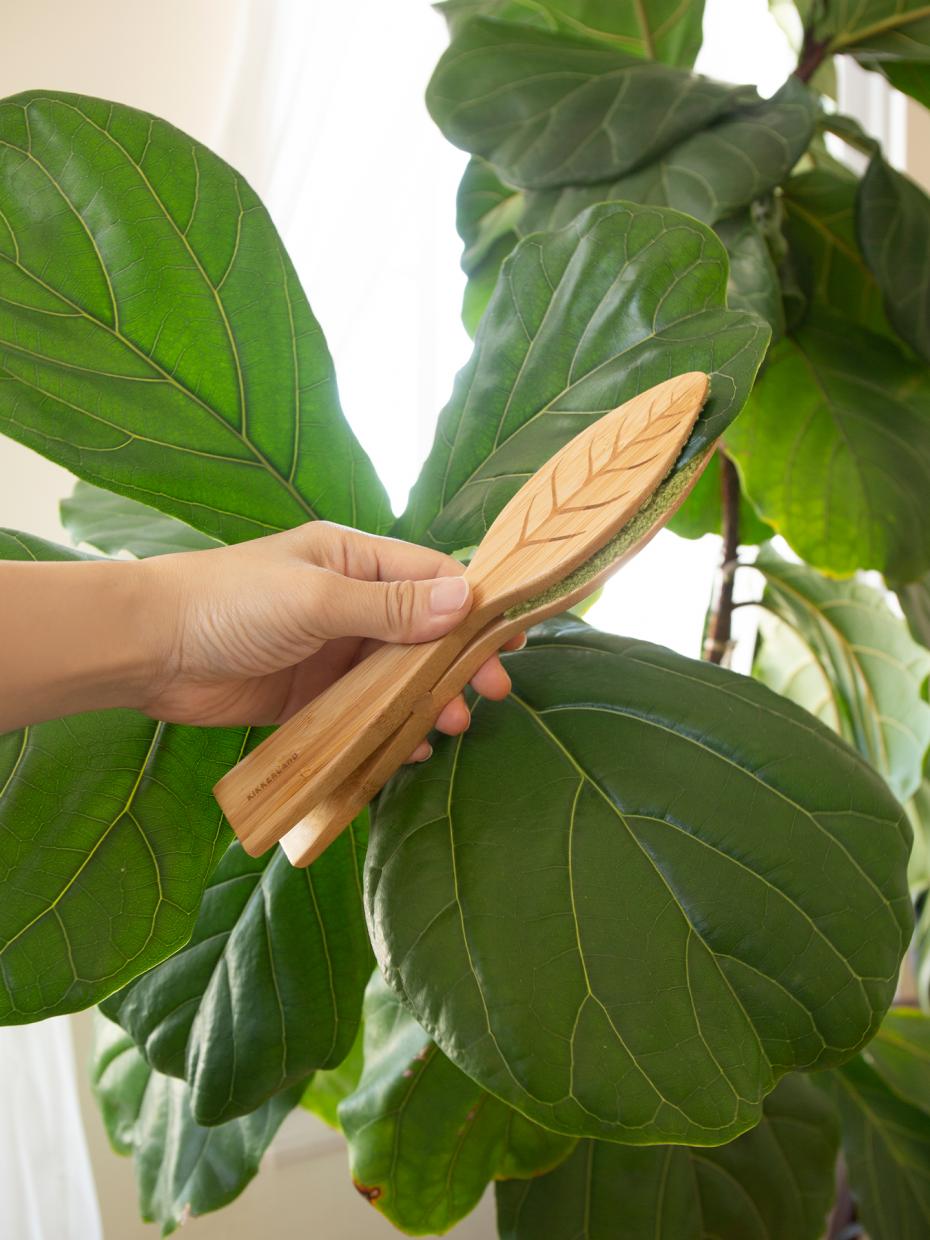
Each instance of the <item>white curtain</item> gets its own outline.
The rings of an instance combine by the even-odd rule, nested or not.
[[[103,1233],[78,1100],[71,1033],[67,1018],[59,1017],[30,1026],[0,1027],[0,1167],[2,1171],[2,1203],[0,1207],[0,1235],[13,1240],[99,1240]]]
[[[389,5],[380,0],[356,0],[351,6],[275,0],[254,5],[240,32],[239,60],[217,149],[246,175],[268,206],[290,252],[335,358],[345,412],[388,486],[395,507],[400,509],[429,447],[438,410],[449,396],[452,377],[471,349],[458,317],[464,278],[459,267],[460,244],[454,226],[455,191],[467,158],[444,140],[429,117],[422,97],[432,68],[446,44],[445,25],[424,0]]]

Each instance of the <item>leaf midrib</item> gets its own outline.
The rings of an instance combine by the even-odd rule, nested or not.
[[[854,46],[875,36],[887,33],[908,26],[930,15],[930,5],[925,5],[917,9],[895,13],[870,24],[844,34],[835,35],[830,41],[829,52]]]
[[[234,334],[219,293],[207,276],[186,235],[180,231],[143,171],[119,142],[71,103],[37,95],[34,101],[58,103],[72,111],[95,129],[120,151],[142,179],[153,201],[176,234],[197,268],[205,285],[209,288],[222,318],[236,367],[240,398],[240,426],[236,427],[219,412],[173,376],[121,331],[116,301],[105,264],[80,212],[51,173],[32,153],[5,140],[0,140],[0,144],[31,160],[49,181],[90,239],[113,298],[114,322],[112,326],[89,312],[81,305],[50,285],[16,258],[0,253],[0,257],[75,311],[97,328],[103,328],[185,397],[191,400],[240,440],[256,459],[290,494],[311,519],[316,519],[318,515],[289,479],[283,476],[247,434],[246,410],[242,369]],[[15,232],[10,229],[18,255],[19,247]],[[299,381],[296,372],[294,377],[299,399]],[[19,105],[27,119],[28,111],[25,105]],[[239,177],[235,175],[237,193]],[[36,313],[43,314],[43,310],[35,308]]]

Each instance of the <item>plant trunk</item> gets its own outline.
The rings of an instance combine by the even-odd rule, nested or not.
[[[723,541],[718,579],[717,596],[704,647],[704,658],[712,663],[721,664],[728,654],[731,643],[734,580],[737,563],[739,540],[740,482],[735,466],[722,449],[717,449],[720,464],[722,525]]]

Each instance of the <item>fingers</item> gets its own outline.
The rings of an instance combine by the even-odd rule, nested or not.
[[[435,723],[436,729],[450,736],[456,736],[468,729],[471,719],[470,713],[462,695],[458,695],[442,709]]]
[[[432,746],[425,739],[414,751],[406,761],[411,764],[423,762],[427,760],[433,753]]]
[[[468,583],[460,576],[444,576],[422,580],[409,579],[382,581],[361,580],[323,569],[314,569],[315,579],[308,583],[313,594],[313,629],[324,639],[353,636],[395,643],[415,643],[429,641],[444,635],[462,621],[470,609],[472,598]]]
[[[511,690],[511,681],[498,656],[495,655],[488,659],[477,671],[470,682],[475,691],[484,698],[494,701],[504,700]]]
[[[462,575],[465,565],[441,552],[397,539],[367,534],[347,527],[318,520],[288,532],[296,551],[310,562],[352,578],[367,581],[423,580],[437,577]]]
[[[512,686],[510,677],[500,660],[499,656],[493,656],[482,665],[471,680],[471,685],[480,696],[493,700],[503,700],[510,693]],[[459,735],[470,727],[471,717],[463,696],[459,695],[444,707],[434,724],[437,730],[451,736]],[[407,761],[417,763],[426,761],[432,756],[432,746],[423,740]],[[503,649],[509,651],[520,650],[526,643],[526,633],[520,633],[506,643]]]

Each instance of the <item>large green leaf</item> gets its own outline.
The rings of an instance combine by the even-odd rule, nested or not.
[[[894,587],[912,635],[917,642],[930,649],[930,572],[922,577],[908,584]]]
[[[507,659],[515,693],[502,704],[477,703],[468,739],[441,740],[427,769],[409,770],[394,780],[378,802],[366,869],[366,903],[376,954],[387,978],[447,1055],[475,1080],[532,1119],[556,1130],[629,1142],[722,1143],[759,1122],[763,1097],[787,1070],[822,1068],[845,1058],[872,1036],[891,997],[912,921],[906,878],[911,829],[884,782],[849,746],[793,704],[747,678],[563,618],[534,631],[525,650]]]
[[[737,460],[750,497],[761,516],[777,529],[805,561],[826,572],[845,575],[861,568],[877,568],[902,581],[912,580],[930,567],[930,524],[926,519],[926,497],[930,488],[930,374],[885,339],[868,332],[848,319],[813,311],[803,325],[773,349],[745,413],[728,432],[727,446]]]
[[[566,441],[598,417],[644,389],[677,373],[701,369],[711,374],[711,395],[680,462],[694,459],[726,428],[746,399],[767,344],[769,331],[755,316],[725,309],[727,262],[721,243],[707,228],[672,211],[617,203],[596,206],[557,233],[526,238],[507,260],[477,334],[472,359],[458,375],[450,401],[440,416],[435,442],[396,529],[401,536],[451,550],[478,543],[497,513],[525,480]]]
[[[857,229],[862,252],[883,292],[886,312],[896,330],[926,361],[930,361],[930,268],[927,257],[930,246],[930,199],[916,184],[893,169],[877,154],[872,160],[859,188],[857,203]]]
[[[348,1141],[352,1175],[358,1190],[406,1234],[444,1233],[476,1206],[490,1180],[498,1175],[525,1176],[547,1172],[570,1153],[575,1139],[540,1128],[483,1090],[448,1060],[375,972],[365,998],[365,1067],[356,1090],[339,1105],[339,1119]]]
[[[639,1149],[601,1141],[584,1140],[570,1159],[548,1175],[533,1180],[506,1182],[497,1186],[498,1223],[501,1240],[647,1240],[820,1240],[833,1196],[835,1158],[838,1145],[837,1122],[830,1104],[805,1079],[790,1075],[766,1099],[761,1124],[731,1143],[710,1150],[673,1146]]]
[[[0,1023],[22,1023],[89,1006],[178,949],[190,936],[205,882],[225,835],[222,816],[210,792],[211,785],[242,756],[248,732],[240,729],[201,729],[161,724],[133,712],[115,710],[71,717],[0,735],[0,870],[5,894],[0,906]],[[81,559],[79,553],[24,535],[0,530],[0,559],[33,560]]]
[[[930,1115],[930,1020],[914,1008],[893,1008],[886,1016],[876,1037],[862,1053],[862,1057],[900,1098]]]
[[[139,558],[168,553],[211,548],[221,544],[198,530],[145,504],[78,480],[71,496],[60,503],[61,522],[76,544],[84,543],[113,556],[126,551]]]
[[[128,1035],[98,1015],[92,1069],[92,1083],[112,1144],[118,1153],[133,1154],[142,1219],[160,1223],[163,1236],[173,1232],[190,1218],[221,1208],[238,1196],[257,1172],[263,1154],[284,1118],[300,1098],[301,1084],[276,1096],[254,1113],[218,1127],[201,1128],[191,1115],[186,1084],[152,1071]]]
[[[920,786],[906,804],[914,838],[908,870],[908,880],[912,892],[916,897],[930,889],[930,770],[925,760],[924,771]]]
[[[701,46],[704,0],[596,0],[445,0],[435,6],[446,18],[453,36],[466,20],[476,16],[490,16],[552,30],[559,30],[601,40],[632,54],[673,64],[691,66]]]
[[[778,274],[765,235],[749,210],[718,222],[715,230],[726,248],[729,260],[728,305],[734,309],[750,311],[767,321],[772,328],[774,341],[784,335],[785,319]]]
[[[841,732],[840,715],[834,689],[826,670],[816,655],[794,628],[767,612],[762,612],[759,617],[759,628],[752,668],[752,674],[774,691],[796,702],[834,731]]]
[[[773,98],[739,108],[668,150],[659,158],[618,179],[592,186],[581,186],[528,193],[520,228],[523,232],[561,226],[593,202],[621,199],[650,204],[671,206],[710,224],[735,214],[785,181],[811,140],[816,113],[813,94],[796,78],[792,76]]]
[[[186,1079],[190,1088],[189,1106],[199,1124],[217,1124],[254,1110],[267,1099],[319,1069],[335,1067],[345,1058],[357,1033],[365,985],[373,965],[362,911],[360,873],[366,838],[365,823],[360,820],[340,836],[311,868],[293,869],[280,848],[253,859],[234,841],[211,876],[192,937],[181,951],[109,999],[103,1011],[129,1032],[156,1070]]]
[[[463,322],[472,335],[491,297],[500,267],[518,240],[525,200],[525,193],[507,186],[486,161],[474,156],[463,174],[457,197],[457,226],[464,243],[462,266],[469,278],[463,300]],[[784,333],[785,321],[779,277],[764,232],[748,209],[717,223],[715,230],[726,248],[729,261],[728,303],[731,308],[753,312],[770,323],[776,340]]]
[[[363,1045],[364,1041],[364,1025],[360,1024],[354,1041],[345,1059],[335,1068],[315,1072],[301,1098],[301,1106],[316,1115],[332,1128],[339,1130],[338,1104],[357,1088],[364,1065]]]
[[[883,60],[875,62],[863,61],[865,67],[879,70],[888,80],[894,88],[912,97],[925,107],[930,108],[930,65],[925,61],[897,61]]]
[[[433,118],[449,141],[492,162],[510,184],[539,188],[607,181],[652,159],[738,105],[759,101],[753,87],[734,86],[638,57],[591,40],[488,18],[477,18],[463,25],[438,63],[427,90],[427,104]]]
[[[923,0],[830,0],[829,4],[819,5],[814,29],[819,37],[830,36],[829,51],[834,52],[850,52],[866,62],[903,60],[908,62],[930,61],[930,6]]]
[[[226,542],[252,537],[322,516],[372,530],[390,518],[385,492],[340,412],[330,355],[273,224],[254,192],[235,171],[200,144],[161,120],[129,107],[74,95],[33,92],[0,103],[0,429],[96,484],[151,504]]]
[[[784,187],[785,232],[790,247],[794,270],[808,299],[841,314],[873,332],[889,334],[890,329],[881,304],[881,292],[860,251],[855,231],[854,213],[858,182],[851,176],[822,169],[817,169],[791,177]]]
[[[925,895],[915,931],[914,946],[917,992],[918,1000],[924,1013],[930,1014],[930,898]]]
[[[930,1018],[916,1013],[895,1013],[888,1023],[888,1034],[881,1034],[868,1051],[840,1069],[817,1079],[825,1086],[839,1109],[849,1181],[858,1201],[859,1216],[872,1240],[924,1240],[930,1230],[930,1116],[927,1080],[930,1051]]]
[[[464,244],[461,265],[468,278],[463,300],[462,313],[463,323],[470,334],[474,335],[479,321],[493,293],[501,265],[518,240],[516,226],[523,209],[523,193],[503,183],[490,164],[474,156],[469,162],[460,182],[456,203],[456,226]]]
[[[790,564],[766,547],[755,562],[767,581],[762,604],[790,628],[806,649],[814,666],[802,675],[795,659],[790,660],[797,674],[789,683],[769,684],[820,717],[843,736],[886,778],[894,794],[903,801],[920,787],[925,755],[930,744],[930,708],[922,691],[930,671],[930,653],[912,640],[905,623],[891,612],[883,592],[860,582],[829,580],[804,565]],[[778,665],[778,658],[767,660],[767,666]]]

